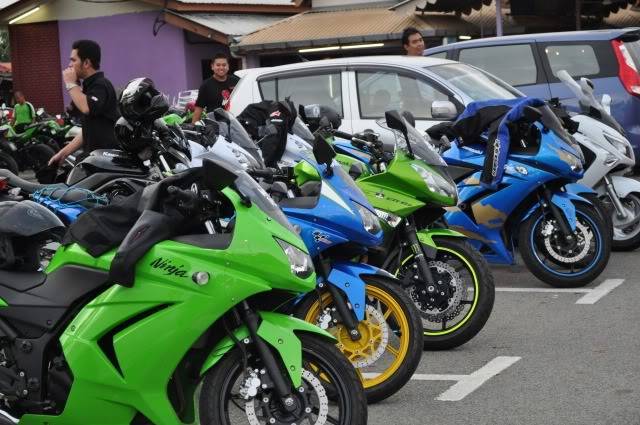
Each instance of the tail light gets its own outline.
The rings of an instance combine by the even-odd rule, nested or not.
[[[632,95],[640,96],[640,75],[633,59],[624,44],[622,40],[612,40],[612,44],[619,66],[619,77],[625,88]]]
[[[5,191],[8,187],[8,179],[6,178],[0,178],[0,192]]]
[[[64,119],[60,118],[57,118],[56,121],[57,124],[64,127],[65,123]]]

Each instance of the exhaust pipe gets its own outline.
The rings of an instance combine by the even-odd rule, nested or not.
[[[14,425],[18,424],[19,420],[15,418],[8,413],[2,410],[0,410],[0,425]]]

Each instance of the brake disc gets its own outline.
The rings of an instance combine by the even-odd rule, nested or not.
[[[429,266],[433,274],[435,290],[430,293],[423,285],[413,285],[408,287],[407,291],[418,308],[423,318],[430,322],[436,323],[440,323],[444,320],[450,320],[458,316],[464,307],[461,303],[461,300],[466,297],[467,288],[463,285],[463,279],[453,266],[443,261],[430,261]],[[446,297],[446,301],[442,298]]]
[[[578,262],[584,259],[588,254],[593,236],[588,227],[577,220],[575,236],[577,240],[575,248],[571,249],[565,248],[558,244],[559,234],[559,229],[555,226],[553,234],[546,235],[544,239],[544,244],[547,251],[552,258],[565,264]],[[570,254],[573,254],[570,257],[560,251],[565,251]],[[551,241],[552,237],[554,237],[555,241]]]

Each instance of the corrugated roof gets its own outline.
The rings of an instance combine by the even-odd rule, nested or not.
[[[270,44],[280,44],[279,48],[313,46],[332,44],[340,44],[400,39],[402,31],[409,26],[417,27],[426,36],[456,34],[468,30],[471,25],[452,15],[426,16],[401,13],[382,8],[371,8],[369,9],[355,9],[305,12],[285,19],[269,27],[243,37],[238,47],[246,51],[249,46],[261,46],[268,48]]]
[[[285,6],[294,4],[294,0],[177,0],[181,3],[206,4],[222,4],[245,5],[275,5],[279,6],[281,5]]]
[[[224,34],[232,36],[239,36],[251,33],[273,24],[287,17],[286,15],[245,14],[217,14],[195,13],[176,13],[176,15]]]
[[[616,13],[611,13],[608,17],[604,19],[605,24],[617,28],[636,27],[640,27],[640,8],[636,7],[628,7],[630,8],[620,10]]]
[[[454,12],[468,15],[474,11],[480,10],[484,6],[492,5],[493,0],[421,0],[416,2],[416,11],[423,12]],[[638,0],[592,0],[590,1],[583,1],[582,6],[583,15],[600,14],[607,17],[610,13],[614,13],[630,4],[635,4]],[[509,8],[510,0],[503,0],[502,4],[503,8]],[[532,3],[535,0],[525,0]],[[573,3],[573,0],[567,2],[567,4]],[[548,0],[537,0],[540,1],[550,1]]]

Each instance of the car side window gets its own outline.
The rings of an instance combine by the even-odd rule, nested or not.
[[[391,71],[358,71],[356,75],[359,109],[361,118],[368,119],[376,119],[384,117],[386,111],[394,109],[401,111],[405,110],[411,112],[416,119],[431,119],[431,105],[434,100],[450,100],[448,95],[424,81],[413,77],[407,76]]]
[[[447,52],[445,51],[437,53],[428,55],[427,56],[429,57],[445,59],[447,58]]]
[[[327,73],[285,77],[280,77],[273,79],[259,81],[259,86],[263,100],[283,100],[288,97],[297,105],[319,104],[333,108],[343,117],[343,109],[341,87],[341,72],[335,72],[333,73]]]
[[[562,45],[547,45],[544,50],[551,68],[553,75],[557,77],[557,72],[564,69],[573,77],[596,75],[600,73],[600,66],[595,52],[592,46],[585,44],[564,44]]]
[[[537,83],[537,68],[531,45],[527,44],[520,44],[516,45],[510,45],[492,46],[464,49],[460,51],[458,61],[475,66],[492,74],[514,86],[533,84]]]

